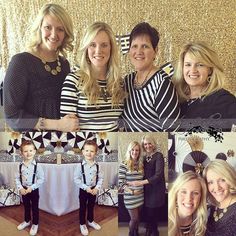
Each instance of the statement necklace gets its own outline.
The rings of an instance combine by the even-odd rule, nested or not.
[[[148,156],[146,156],[146,161],[149,163],[152,159],[152,155]]]
[[[139,89],[143,87],[147,81],[150,74],[153,68],[151,66],[151,69],[150,69],[142,82],[139,82],[138,77],[138,71],[136,74],[134,81],[134,87],[137,89]]]
[[[61,72],[61,64],[59,60],[59,57],[57,57],[57,65],[55,69],[52,69],[50,65],[48,64],[47,63],[45,60],[41,59],[42,63],[43,62],[45,70],[55,76],[56,75]]]
[[[218,207],[215,207],[215,210],[213,214],[214,221],[216,222],[221,219],[228,210],[229,205],[230,206],[232,199],[231,197],[231,199],[228,206],[227,207],[223,209],[223,211],[219,213],[219,216],[218,213]]]

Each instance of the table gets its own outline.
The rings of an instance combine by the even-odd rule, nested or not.
[[[75,210],[79,209],[79,189],[74,185],[73,178],[74,169],[78,163],[57,165],[57,164],[38,163],[38,165],[41,165],[44,171],[45,176],[45,180],[44,184],[40,187],[39,191],[40,195],[39,206],[40,209],[50,213],[58,216],[66,214]],[[15,174],[18,170],[19,162],[0,162],[0,174],[2,174],[4,178],[4,183],[11,187],[15,187]],[[104,181],[103,188],[107,188],[111,185],[113,185],[115,180],[116,180],[118,164],[117,162],[99,162],[99,163],[104,174]]]

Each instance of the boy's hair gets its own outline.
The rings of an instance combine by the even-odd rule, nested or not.
[[[83,148],[84,149],[86,145],[90,145],[95,147],[97,153],[98,149],[98,147],[97,143],[93,140],[88,140],[86,141],[85,142]]]
[[[33,142],[34,141],[28,140],[24,140],[21,145],[20,147],[20,151],[22,152],[24,147],[28,145],[32,145],[36,151],[36,148]]]

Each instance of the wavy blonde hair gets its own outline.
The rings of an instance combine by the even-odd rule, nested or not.
[[[183,234],[181,234],[180,225],[176,202],[177,204],[177,195],[179,191],[183,185],[191,180],[195,180],[194,179],[198,180],[201,186],[201,196],[198,208],[194,214],[194,219],[192,223],[191,228],[190,235],[195,236],[203,236],[205,232],[206,228],[207,218],[207,213],[206,198],[207,190],[206,185],[204,180],[201,176],[196,173],[192,171],[187,171],[178,176],[170,190],[168,196],[169,197],[168,202],[168,235],[171,236],[179,236]]]
[[[78,76],[80,76],[80,83],[78,83],[78,86],[83,92],[88,99],[88,104],[96,104],[98,99],[100,95],[100,88],[98,84],[97,79],[92,77],[91,69],[91,65],[88,59],[88,48],[90,44],[99,32],[104,31],[108,36],[110,40],[111,48],[110,58],[108,62],[107,71],[108,78],[107,79],[107,89],[112,98],[112,106],[115,107],[119,106],[120,103],[123,103],[124,96],[125,94],[123,88],[123,82],[121,78],[120,71],[118,49],[116,42],[115,36],[110,26],[103,22],[95,22],[87,28],[87,29],[81,40],[80,45],[78,56],[79,66],[80,68],[77,72]]]
[[[63,7],[59,6],[61,5],[54,4],[45,4],[40,10],[36,18],[31,27],[31,35],[28,42],[27,41],[26,47],[31,50],[35,49],[36,51],[42,42],[41,32],[41,28],[43,20],[46,15],[50,15],[56,17],[62,24],[65,30],[65,36],[61,46],[58,48],[58,52],[62,54],[65,58],[67,54],[66,52],[68,51],[72,51],[73,47],[72,43],[74,39],[73,30],[73,26],[72,21],[70,17]]]
[[[124,163],[126,164],[129,171],[134,171],[134,162],[131,156],[131,152],[134,147],[137,146],[139,147],[138,167],[138,171],[142,173],[143,173],[143,161],[141,157],[141,145],[136,141],[132,141],[128,146],[125,156],[125,160]]]
[[[234,168],[228,163],[224,160],[218,159],[215,160],[210,162],[205,168],[203,172],[203,176],[205,179],[207,185],[208,185],[207,180],[207,173],[210,169],[212,171],[223,178],[229,186],[229,190],[232,195],[236,195],[236,172]],[[218,206],[219,204],[211,194],[208,190],[208,197],[210,201],[213,205]]]
[[[173,79],[173,83],[175,84],[181,103],[182,102],[189,99],[190,90],[189,86],[185,81],[183,72],[184,62],[185,55],[188,53],[192,58],[198,60],[205,65],[210,68],[211,73],[210,76],[210,80],[208,81],[208,85],[204,91],[202,91],[201,96],[207,96],[223,88],[225,77],[223,67],[216,52],[205,42],[201,41],[197,41],[193,42],[190,42],[184,45],[179,55],[179,57],[175,72]]]

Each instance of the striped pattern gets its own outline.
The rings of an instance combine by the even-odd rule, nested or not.
[[[97,105],[87,105],[88,98],[77,88],[79,78],[76,74],[70,73],[66,78],[63,85],[61,96],[61,108],[60,106],[61,117],[67,114],[77,114],[79,118],[80,122],[80,131],[100,132],[101,131],[117,131],[118,127],[118,119],[122,113],[123,107],[122,103],[118,108],[111,108],[111,97],[108,95],[106,103],[102,97],[99,98]],[[99,81],[98,82],[101,88],[106,88],[106,81]]]
[[[129,95],[125,102],[124,111],[122,115],[124,127],[125,131],[145,131],[149,132],[158,131],[166,131],[175,129],[175,123],[179,116],[180,112],[178,104],[178,99],[177,94],[174,87],[167,74],[163,70],[159,70],[152,76],[142,88],[136,89],[134,86],[135,73],[132,73],[125,77],[125,88]]]
[[[139,172],[135,171],[129,171],[127,167],[124,163],[121,163],[119,169],[119,186],[120,186],[128,181],[143,180],[143,174]],[[144,197],[143,193],[138,195],[133,195],[126,193],[124,193],[124,203],[126,208],[129,209],[133,209],[143,205],[144,201]],[[137,190],[143,190],[143,186],[140,186],[136,187],[130,187],[130,189]]]

